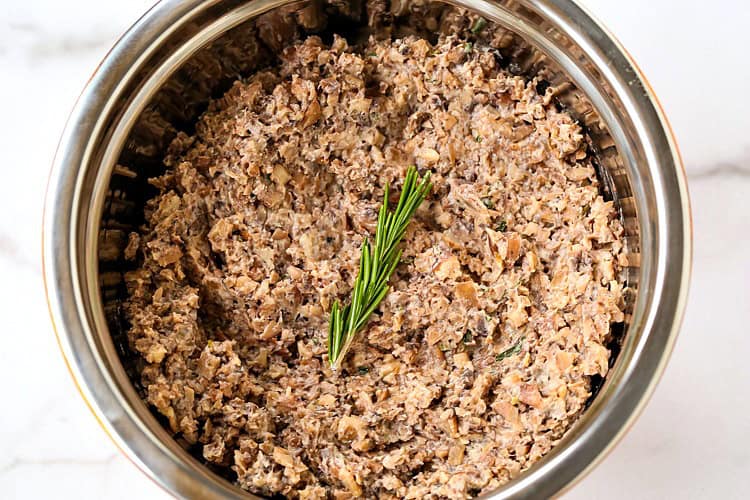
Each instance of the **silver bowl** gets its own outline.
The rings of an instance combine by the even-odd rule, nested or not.
[[[512,72],[521,73],[557,90],[557,105],[571,112],[585,128],[605,197],[613,199],[624,224],[628,267],[622,271],[629,289],[625,323],[612,331],[613,366],[583,414],[554,449],[524,473],[491,495],[495,498],[538,498],[558,494],[590,470],[618,441],[642,409],[664,369],[676,337],[685,306],[691,262],[691,221],[685,177],[672,134],[654,95],[635,64],[613,37],[576,4],[568,0],[459,0],[429,4],[422,0],[391,0],[379,14],[363,10],[364,0],[161,0],[130,29],[104,59],[80,97],[63,134],[51,174],[45,208],[43,249],[46,287],[51,314],[62,350],[82,395],[112,439],[137,466],[173,495],[190,498],[250,496],[191,456],[164,428],[141,399],[119,305],[124,295],[121,272],[128,268],[121,255],[127,232],[142,222],[147,178],[160,173],[162,153],[176,130],[188,130],[211,96],[220,95],[231,80],[251,72],[264,55],[273,54],[296,33],[340,31],[355,39],[368,34],[367,24],[389,27],[393,36],[412,31],[433,38],[447,9],[463,8],[491,22],[492,43]]]

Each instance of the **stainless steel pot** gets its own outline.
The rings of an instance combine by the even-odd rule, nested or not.
[[[617,353],[609,374],[587,410],[556,448],[522,475],[495,493],[494,498],[546,497],[560,492],[591,469],[627,430],[651,394],[672,349],[685,306],[691,258],[691,225],[685,178],[673,137],[654,95],[630,57],[613,37],[571,0],[450,0],[451,5],[391,0],[381,17],[365,13],[362,1],[216,0],[162,0],[131,28],[104,59],[81,96],[62,136],[49,183],[44,220],[44,267],[49,306],[64,356],[85,400],[114,441],[133,462],[168,491],[183,498],[248,497],[245,493],[215,474],[185,451],[164,429],[142,401],[129,375],[130,365],[118,305],[123,294],[121,275],[125,265],[121,257],[125,233],[140,222],[146,191],[144,179],[159,172],[161,155],[175,131],[188,128],[212,94],[220,93],[232,79],[252,71],[260,53],[276,51],[294,33],[337,30],[354,37],[365,33],[367,23],[390,27],[398,35],[405,17],[417,15],[416,30],[428,37],[438,27],[442,12],[457,5],[496,23],[491,40],[513,71],[539,78],[542,86],[555,86],[559,105],[568,109],[586,127],[605,195],[614,199],[624,223],[629,267],[623,271],[630,290],[626,324],[615,337]]]

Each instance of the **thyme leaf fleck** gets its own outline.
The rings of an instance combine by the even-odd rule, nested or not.
[[[496,361],[500,361],[519,353],[521,350],[523,342],[523,338],[515,344],[509,348],[497,355],[496,356]]]

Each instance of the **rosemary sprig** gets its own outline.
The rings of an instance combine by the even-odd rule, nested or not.
[[[359,271],[354,286],[350,304],[342,308],[338,300],[332,305],[329,321],[328,344],[328,361],[333,371],[338,369],[347,352],[356,333],[362,329],[372,313],[389,291],[388,281],[401,259],[402,251],[397,248],[414,213],[426,197],[432,186],[429,171],[421,179],[413,165],[407,171],[398,203],[393,213],[388,210],[389,187],[386,183],[383,203],[378,215],[374,249],[371,249],[369,239],[365,239],[362,245]]]

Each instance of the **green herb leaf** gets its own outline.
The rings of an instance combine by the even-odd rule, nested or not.
[[[328,338],[328,361],[332,371],[338,369],[347,352],[356,333],[363,328],[369,318],[389,291],[388,282],[401,258],[401,251],[398,246],[412,217],[431,189],[430,176],[428,171],[421,179],[413,165],[407,171],[398,203],[393,213],[388,211],[389,185],[385,187],[384,200],[378,215],[374,247],[371,247],[368,238],[362,244],[359,270],[352,292],[351,303],[343,308],[337,300],[333,304],[330,312]]]
[[[474,22],[474,23],[470,29],[473,34],[477,34],[481,32],[487,25],[487,20],[481,17]]]
[[[508,349],[497,355],[495,360],[500,361],[509,357],[517,354],[521,351],[523,340],[522,338],[514,345]]]
[[[482,203],[489,209],[493,209],[494,208],[494,204],[493,200],[489,197],[484,197],[482,198],[481,199]]]
[[[471,342],[473,337],[471,330],[467,330],[464,335],[462,340],[464,344],[467,344]]]
[[[471,53],[473,48],[473,43],[471,42],[466,42],[464,45],[464,51],[467,53]]]
[[[507,222],[504,220],[500,220],[496,227],[496,230],[500,232],[505,232],[507,229]]]
[[[358,372],[360,375],[364,375],[368,373],[369,373],[369,368],[365,366],[361,366],[359,367],[358,368]]]

